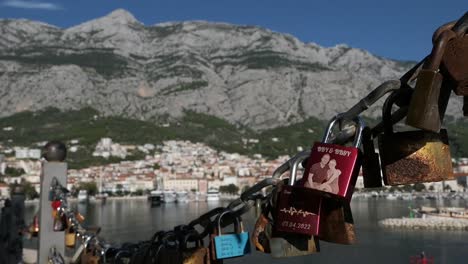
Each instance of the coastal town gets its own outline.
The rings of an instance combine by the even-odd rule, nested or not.
[[[106,158],[115,157],[125,159],[129,152],[136,149],[146,155],[143,160],[127,161],[80,169],[68,169],[67,189],[74,190],[87,183],[95,183],[100,193],[110,193],[139,194],[148,193],[152,190],[165,190],[182,191],[205,194],[211,189],[219,189],[223,186],[236,185],[239,193],[262,179],[272,176],[274,170],[287,160],[289,156],[282,156],[272,160],[267,159],[258,154],[250,157],[233,153],[219,152],[201,143],[194,143],[187,141],[166,141],[161,145],[146,144],[138,146],[134,145],[124,145],[114,142],[109,138],[102,138],[95,147],[93,156]],[[5,177],[0,185],[0,196],[5,199],[9,196],[11,184],[22,182],[29,182],[39,194],[40,190],[41,160],[41,148],[14,147],[0,149],[4,154],[0,156],[0,175],[7,175],[13,171],[16,175]],[[456,179],[449,181],[430,183],[425,183],[425,189],[433,191],[447,191],[464,192],[467,186],[468,166],[468,158],[453,160]],[[67,142],[68,151],[73,152],[80,148],[79,140],[71,140]],[[358,190],[364,188],[361,175],[355,185]]]

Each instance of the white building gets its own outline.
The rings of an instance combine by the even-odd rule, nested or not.
[[[10,198],[10,190],[9,185],[4,183],[0,183],[0,197],[3,198]]]
[[[41,157],[41,150],[39,149],[32,149],[26,148],[16,147],[14,148],[15,152],[15,157],[18,159],[40,159]]]
[[[164,179],[163,181],[164,189],[179,191],[189,191],[194,190],[198,191],[199,186],[198,183],[198,179],[185,178],[182,178],[178,179]]]

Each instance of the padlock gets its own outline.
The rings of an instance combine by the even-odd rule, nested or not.
[[[446,129],[441,129],[439,133],[421,130],[416,131],[394,132],[391,117],[391,107],[399,94],[395,93],[388,97],[383,106],[383,115],[384,133],[379,135],[378,140],[382,167],[383,179],[385,185],[402,185],[426,182],[431,182],[454,179],[451,156]]]
[[[375,151],[375,147],[371,131],[369,127],[365,127],[362,133],[362,147],[363,151],[362,164],[362,171],[364,186],[364,188],[377,188],[382,187],[382,182],[381,169],[379,155]]]
[[[52,218],[54,219],[56,218],[58,213],[57,211],[58,209],[61,205],[61,201],[57,200],[55,200],[51,202],[52,212],[51,210]]]
[[[350,205],[347,201],[342,201],[326,197],[324,197],[322,201],[322,207],[320,221],[320,233],[318,237],[322,240],[333,243],[344,244],[354,244],[356,241],[356,237],[354,227],[354,223],[351,210]]]
[[[251,243],[255,246],[256,250],[265,253],[271,253],[270,246],[269,238],[271,237],[271,221],[269,217],[271,210],[271,203],[264,203],[261,207],[257,220],[254,226],[254,230],[251,236]],[[266,233],[270,230],[270,236]]]
[[[54,217],[53,227],[53,231],[58,232],[64,231],[67,227],[67,222],[65,214],[61,212],[57,212],[56,215],[55,219]]]
[[[100,257],[97,254],[95,250],[91,249],[85,249],[81,257],[81,264],[99,264]]]
[[[181,242],[180,248],[182,252],[182,264],[207,264],[210,262],[209,255],[209,249],[203,246],[203,239],[197,231],[193,230],[188,231]],[[195,244],[192,248],[187,244],[191,242]]]
[[[80,223],[84,222],[85,219],[83,215],[82,216],[79,212],[75,212],[75,216],[76,220]]]
[[[362,141],[362,132],[365,126],[364,121],[358,116],[353,119],[355,126],[355,133],[353,146],[345,146],[329,143],[332,130],[336,122],[343,119],[340,114],[331,119],[328,125],[322,142],[316,142],[313,146],[308,161],[302,182],[303,186],[325,192],[336,198],[343,199],[350,201],[353,193],[355,184],[361,167],[362,159],[362,155],[359,148]]]
[[[157,261],[154,263],[182,263],[183,260],[182,255],[180,248],[179,238],[177,233],[173,231],[169,231],[164,234],[159,240],[160,245],[163,245],[159,247],[156,256]]]
[[[422,70],[419,72],[415,88],[411,97],[406,120],[406,124],[413,127],[429,131],[438,132],[441,126],[441,118],[439,106],[439,98],[443,77],[441,73],[440,75],[439,69],[446,46],[450,39],[455,38],[455,34],[452,30],[447,30],[442,32],[437,40],[434,44],[432,51],[430,55],[425,62]]]
[[[273,230],[273,226],[276,221],[274,218],[271,223],[265,226],[265,231],[264,233],[268,240],[271,253],[271,256],[275,258],[279,258],[299,256],[303,256],[317,253],[320,251],[319,242],[318,238],[313,236],[294,233],[290,233],[280,232]],[[277,207],[278,196],[282,191],[282,189],[286,186],[284,181],[280,181],[277,185],[272,192],[272,201],[271,205],[272,209]]]
[[[48,264],[65,264],[65,262],[63,258],[60,253],[58,253],[55,247],[52,247],[49,252],[48,257]]]
[[[96,241],[94,236],[90,236],[85,240],[84,245],[84,249],[81,256],[81,264],[98,264],[100,259],[100,257],[97,252],[95,247],[96,245],[92,243]]]
[[[464,36],[459,36],[452,39],[448,42],[442,59],[441,72],[449,79],[454,91],[456,95],[464,96],[468,96],[468,35],[462,35]]]
[[[75,230],[73,226],[69,224],[65,234],[65,244],[67,247],[74,248],[75,246],[76,241],[76,237]]]
[[[56,190],[58,183],[58,181],[56,177],[53,177],[50,184],[48,195],[48,200],[52,202],[52,201],[59,200],[59,197],[57,197],[57,193]]]
[[[153,236],[148,243],[147,247],[146,248],[142,254],[141,259],[139,258],[134,259],[134,257],[132,257],[132,259],[131,263],[156,263],[158,260],[158,255],[163,246],[164,246],[162,242],[162,237],[166,235],[169,232],[164,231],[157,231]],[[169,231],[172,233],[173,233],[173,231]]]
[[[319,222],[321,202],[321,196],[317,191],[307,188],[301,186],[297,186],[296,181],[297,168],[302,161],[307,157],[304,156],[297,156],[290,168],[290,177],[287,185],[280,190],[276,199],[276,209],[274,221],[274,230],[278,232],[283,232],[301,234],[312,236],[319,235]]]
[[[215,236],[213,237],[214,251],[215,255],[213,256],[217,259],[224,259],[238,257],[245,255],[250,253],[249,233],[244,231],[243,225],[242,221],[240,217],[234,217],[234,233],[222,234],[221,224],[222,218],[228,214],[232,214],[232,211],[226,210],[218,215],[216,219],[217,225],[214,232]]]

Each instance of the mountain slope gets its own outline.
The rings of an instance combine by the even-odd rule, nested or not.
[[[20,111],[29,110],[34,111],[52,106],[64,110],[92,107],[103,114],[147,120],[181,118],[186,110],[212,115],[227,120],[231,123],[262,130],[297,123],[312,117],[328,119],[338,112],[346,110],[372,89],[385,80],[397,78],[408,69],[409,64],[377,57],[365,51],[343,45],[327,48],[311,43],[304,43],[289,35],[273,32],[264,28],[197,21],[168,23],[146,26],[139,22],[127,11],[119,9],[106,16],[66,29],[62,29],[42,23],[22,20],[0,20],[0,115],[7,116]],[[460,98],[455,98],[448,113],[459,115],[461,104]],[[377,107],[369,111],[370,117],[381,114]]]

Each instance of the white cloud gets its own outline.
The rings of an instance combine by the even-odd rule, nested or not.
[[[33,9],[54,10],[58,10],[62,9],[62,7],[58,5],[53,3],[43,2],[34,1],[16,0],[7,0],[2,3],[2,5],[10,7],[28,9]]]

